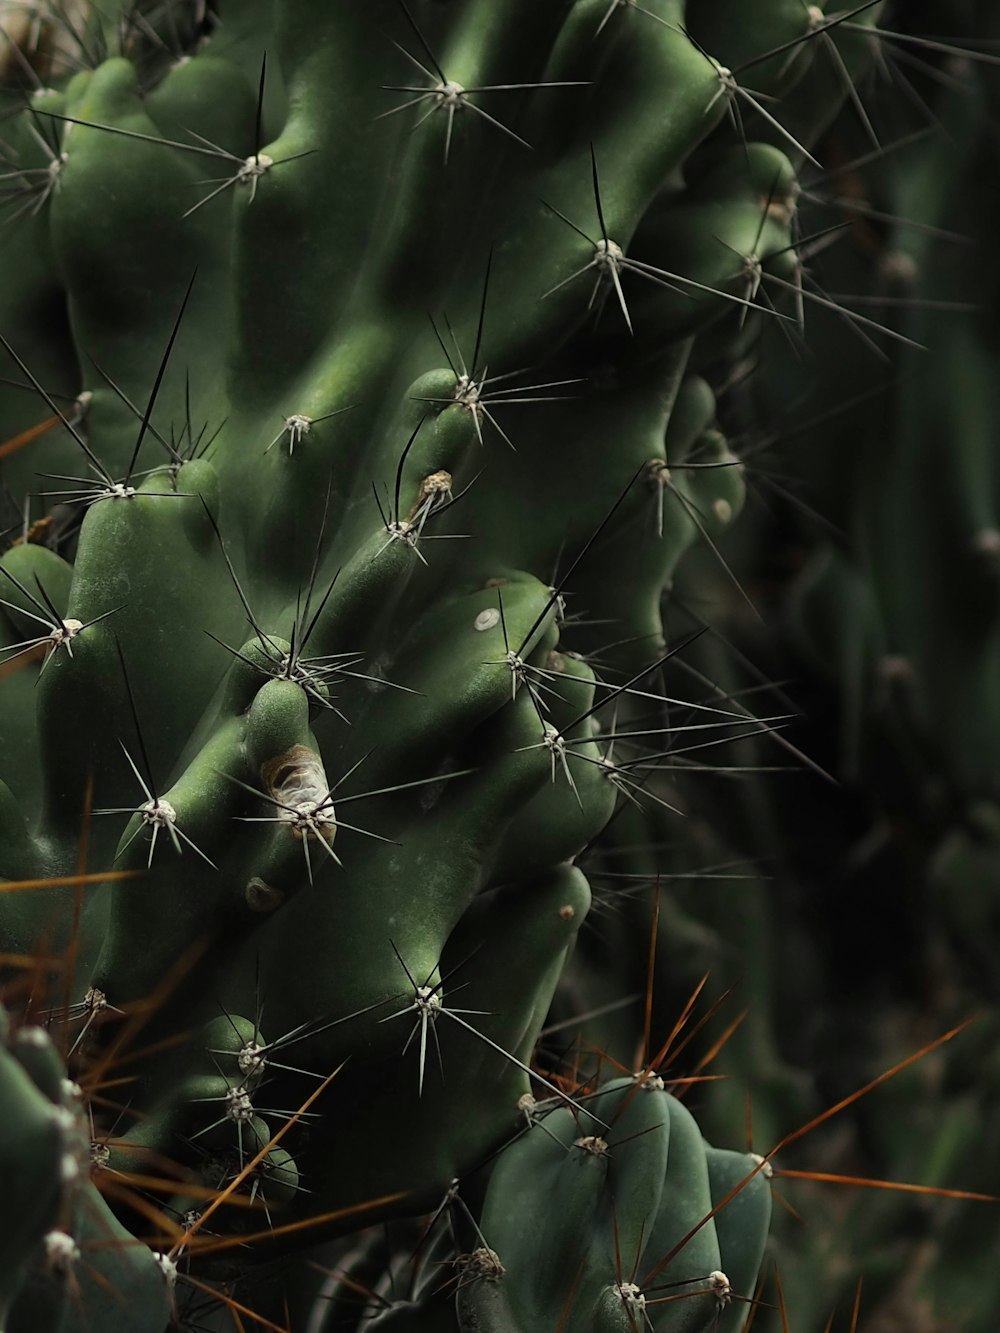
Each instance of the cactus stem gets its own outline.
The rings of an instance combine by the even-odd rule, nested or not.
[[[295,446],[300,443],[310,432],[314,425],[354,409],[358,405],[352,404],[317,417],[313,417],[303,413],[293,413],[284,419],[282,429],[266,448],[263,453],[269,452],[287,434],[289,438],[289,458],[293,455]]]
[[[665,19],[639,4],[637,0],[611,0],[609,7],[605,13],[595,33],[595,37],[599,36],[611,19],[617,9],[633,9],[642,14],[667,27],[673,27]]]
[[[397,41],[392,44],[432,83],[430,88],[413,85],[381,85],[383,91],[399,92],[415,94],[412,98],[376,116],[376,121],[428,101],[429,107],[418,119],[412,129],[417,129],[437,111],[445,111],[447,119],[445,132],[444,163],[448,164],[456,114],[466,109],[474,112],[514,141],[529,149],[533,146],[469,98],[484,93],[573,86],[583,86],[583,81],[560,81],[499,84],[466,87],[447,77],[407,7],[401,2],[401,7],[433,69],[427,66]]]

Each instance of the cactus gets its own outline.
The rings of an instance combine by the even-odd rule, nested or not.
[[[878,151],[853,109],[839,116],[822,157],[831,169],[821,192],[806,190],[800,212],[805,232],[841,221],[845,241],[823,255],[823,278],[828,291],[868,293],[863,313],[901,335],[883,343],[883,357],[832,321],[812,321],[813,371],[792,403],[787,386],[800,365],[777,338],[759,352],[760,374],[723,419],[727,430],[761,408],[775,447],[766,455],[794,501],[739,527],[742,559],[774,580],[762,604],[767,637],[746,623],[732,630],[740,651],[789,686],[792,701],[815,719],[797,742],[845,786],[843,793],[763,778],[745,803],[758,827],[730,825],[730,840],[744,856],[763,855],[783,890],[774,891],[769,932],[786,1001],[773,1034],[784,1051],[809,1049],[806,1073],[846,1092],[860,1062],[873,1071],[890,1063],[923,1036],[978,1012],[976,1029],[864,1108],[852,1142],[838,1151],[849,1172],[996,1196],[1000,1183],[995,1161],[972,1146],[997,1111],[992,1052],[997,1020],[991,941],[997,922],[995,587],[991,551],[996,505],[995,450],[990,431],[996,339],[996,283],[985,182],[996,175],[996,151],[988,127],[997,101],[996,17],[988,5],[899,6],[886,25],[901,30],[899,51],[919,54],[912,80],[933,116],[901,110],[877,120]],[[831,1299],[809,1300],[823,1259],[850,1232],[852,1268],[864,1266],[866,1306],[872,1326],[989,1327],[992,1317],[978,1296],[989,1277],[962,1258],[975,1226],[993,1228],[992,1209],[907,1200],[886,1192],[844,1204],[836,1227],[815,1240],[815,1266],[786,1264],[785,1295],[807,1327],[823,1324]],[[923,1241],[905,1252],[888,1239],[919,1230]],[[782,643],[773,634],[780,613],[788,632]],[[766,762],[762,746],[746,762]]]
[[[707,1147],[689,1109],[664,1090],[662,1078],[645,1074],[606,1083],[579,1117],[566,1108],[532,1124],[527,1134],[503,1153],[489,1183],[480,1224],[494,1259],[468,1268],[457,1284],[461,1326],[494,1331],[548,1329],[563,1324],[611,1331],[643,1326],[668,1331],[742,1328],[748,1315],[770,1217],[771,1199],[764,1160]]]
[[[65,1077],[62,1058],[42,1027],[30,1025],[12,1029],[0,1010],[0,1064],[4,1117],[4,1240],[0,1258],[0,1319],[5,1329],[113,1329],[131,1333],[152,1333],[165,1327],[171,1316],[174,1267],[167,1257],[135,1243],[90,1178],[91,1136],[80,1087]]]
[[[5,205],[0,456],[12,538],[0,561],[0,883],[10,1114],[19,1234],[0,1253],[8,1330],[204,1327],[206,1300],[271,1328],[316,1326],[316,1284],[292,1265],[298,1251],[462,1202],[480,1235],[454,1285],[361,1318],[373,1328],[626,1327],[739,1329],[748,1315],[770,1210],[762,1165],[706,1145],[689,1110],[666,1089],[612,1081],[597,1090],[534,1058],[543,1024],[593,900],[582,853],[626,844],[619,831],[671,801],[670,759],[691,731],[714,742],[768,726],[738,702],[684,687],[685,633],[668,594],[697,552],[715,561],[745,502],[745,472],[718,422],[711,384],[738,374],[749,334],[764,320],[787,325],[803,277],[795,224],[799,168],[850,89],[881,6],[825,20],[817,7],[760,0],[755,25],[739,23],[728,0],[686,6],[682,0],[244,1],[15,5],[3,19]],[[572,1142],[611,1134],[586,1189],[555,1227],[541,1210],[522,1234],[516,1212],[532,1189],[579,1192]],[[655,1310],[632,1286],[640,1262],[711,1289]],[[35,1078],[23,1051],[44,1048],[52,1079]],[[85,1183],[60,1174],[68,1152]]]

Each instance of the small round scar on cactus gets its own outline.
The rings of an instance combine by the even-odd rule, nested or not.
[[[251,876],[244,889],[244,900],[251,911],[259,913],[270,913],[277,909],[285,900],[285,894],[279,889],[269,884],[259,876]]]

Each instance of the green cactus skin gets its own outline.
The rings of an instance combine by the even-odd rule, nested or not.
[[[661,1088],[614,1081],[579,1105],[532,1060],[555,991],[592,902],[579,859],[644,791],[673,744],[664,672],[686,645],[664,623],[674,579],[697,546],[718,557],[747,499],[743,465],[717,422],[706,366],[734,369],[758,320],[794,320],[756,301],[765,276],[787,291],[800,279],[794,212],[810,129],[850,96],[849,78],[813,105],[808,84],[824,33],[813,8],[755,0],[753,23],[736,23],[731,0],[483,0],[114,2],[79,9],[77,42],[58,6],[36,5],[37,31],[9,28],[23,58],[4,56],[4,139],[21,205],[0,260],[4,378],[0,386],[0,462],[17,517],[29,496],[27,529],[0,558],[0,889],[0,950],[66,966],[28,1005],[15,963],[2,976],[14,1021],[44,1016],[63,1067],[88,1103],[64,1108],[63,1076],[7,1043],[1,1092],[13,1127],[0,1185],[23,1159],[0,1265],[11,1328],[150,1333],[191,1326],[193,1291],[220,1293],[272,1264],[283,1281],[296,1251],[437,1207],[454,1183],[483,1195],[484,1254],[461,1270],[455,1307],[461,1329],[554,1329],[571,1294],[580,1329],[627,1329],[634,1313],[623,1274],[643,1257],[692,1294],[648,1309],[658,1331],[738,1328],[743,1314],[719,1285],[730,1254],[745,1296],[759,1267],[770,1197],[756,1179],[703,1226],[733,1165],[706,1147],[690,1111]],[[77,1188],[61,1180],[57,1107],[99,1148]],[[152,1238],[149,1207],[119,1183],[168,1169],[167,1198]],[[371,1327],[433,1326],[435,1294],[381,1313]],[[521,1223],[517,1194],[546,1180],[567,1206]],[[741,67],[759,71],[767,109],[740,131]],[[701,723],[733,728],[734,710],[692,701]],[[610,1158],[572,1144],[608,1133]],[[506,1274],[488,1268],[495,1231]],[[128,1095],[100,1091],[122,1071]]]
[[[62,1183],[62,1163],[70,1153],[66,1131],[59,1113],[62,1107],[44,1094],[5,1042],[0,1054],[1,1067],[0,1090],[5,1125],[10,1127],[3,1137],[4,1218],[3,1243],[0,1253],[0,1316],[5,1324],[12,1302],[23,1279],[23,1265],[57,1219]],[[0,1020],[6,1026],[5,1014]]]
[[[457,1301],[460,1328],[495,1333],[517,1328],[529,1333],[558,1326],[624,1333],[638,1321],[662,1331],[715,1329],[720,1309],[729,1328],[743,1327],[750,1305],[733,1303],[733,1295],[752,1296],[770,1218],[770,1189],[754,1161],[741,1154],[720,1154],[705,1144],[689,1111],[663,1088],[661,1079],[648,1077],[614,1080],[589,1099],[585,1115],[561,1109],[537,1116],[526,1134],[503,1153],[490,1179],[481,1220],[482,1233],[495,1258],[459,1282]],[[734,1286],[728,1274],[730,1259],[744,1289]],[[726,1203],[726,1196],[745,1179],[745,1186]],[[740,1201],[740,1216],[726,1213]]]
[[[3,1117],[3,1243],[0,1249],[0,1322],[6,1333],[57,1333],[61,1329],[112,1330],[116,1333],[158,1333],[170,1318],[172,1266],[160,1260],[124,1228],[89,1179],[90,1139],[79,1087],[66,1078],[63,1060],[42,1026],[27,1025],[12,1029],[5,1011],[0,1008],[0,1094]]]
[[[738,1333],[749,1318],[748,1298],[753,1294],[763,1259],[772,1208],[771,1167],[750,1154],[712,1147],[706,1144],[705,1150],[713,1209],[717,1209],[713,1222],[726,1273],[734,1292],[744,1294],[744,1302],[730,1300],[719,1321],[719,1333]]]

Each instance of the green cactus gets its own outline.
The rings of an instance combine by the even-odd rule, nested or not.
[[[739,557],[758,573],[766,632],[730,617],[730,634],[745,657],[789,685],[790,704],[813,718],[798,742],[845,790],[762,777],[744,803],[750,817],[732,819],[727,840],[745,856],[763,856],[774,881],[767,927],[785,1003],[774,1009],[773,1040],[822,1085],[844,1091],[921,1043],[975,1013],[981,1023],[860,1109],[852,1135],[830,1152],[829,1170],[995,1197],[1000,1177],[978,1129],[997,1112],[989,1054],[997,1022],[992,940],[997,922],[995,586],[992,568],[997,490],[991,407],[996,356],[996,274],[990,228],[997,151],[988,127],[997,104],[996,15],[987,4],[897,6],[885,22],[901,36],[883,43],[887,66],[898,50],[927,112],[867,97],[879,146],[850,106],[838,117],[820,155],[831,170],[801,199],[801,228],[818,234],[839,222],[843,243],[825,250],[815,269],[828,293],[858,292],[862,314],[894,330],[875,357],[868,337],[846,337],[844,320],[810,312],[814,357],[798,397],[787,392],[802,363],[779,337],[756,348],[761,374],[741,387],[721,415],[732,437],[738,422],[767,429],[757,457],[787,489],[791,504],[762,471],[774,507],[738,527]],[[969,1245],[994,1249],[993,1208],[883,1192],[856,1191],[823,1236],[815,1230],[810,1261],[771,1242],[788,1275],[784,1295],[807,1327],[822,1327],[839,1285],[841,1310],[862,1268],[870,1326],[990,1328],[993,1318],[980,1296],[990,1277],[966,1257]],[[772,1126],[779,1089],[754,1095],[754,1125]],[[748,752],[747,764],[774,762],[770,743]],[[696,918],[717,927],[716,902]],[[781,643],[773,635],[779,614],[790,631]],[[718,1132],[714,1113],[701,1117],[706,1134]],[[753,984],[753,1013],[768,994]],[[721,1067],[745,1069],[743,1051]],[[732,682],[715,660],[714,682]],[[835,1278],[833,1256],[850,1276]]]
[[[743,1327],[751,1303],[769,1222],[771,1203],[763,1159],[720,1153],[704,1144],[691,1112],[665,1090],[659,1076],[641,1076],[606,1083],[581,1116],[561,1109],[533,1123],[527,1134],[501,1155],[487,1190],[480,1226],[492,1261],[466,1271],[457,1283],[460,1327],[502,1333],[508,1330],[546,1330],[560,1325],[623,1332],[641,1325],[666,1332]],[[731,1195],[742,1202],[739,1214],[726,1208]],[[720,1226],[724,1217],[733,1224],[731,1231]],[[734,1288],[728,1272],[739,1273]]]
[[[3,1246],[0,1255],[0,1324],[7,1330],[104,1329],[146,1333],[162,1330],[170,1319],[175,1271],[168,1258],[134,1242],[90,1179],[91,1139],[80,1087],[65,1077],[63,1061],[42,1026],[10,1027],[5,1012],[0,1009],[0,1087],[4,1117],[3,1172]]]
[[[18,1035],[46,1030],[80,1096],[66,1112],[90,1143],[82,1185],[64,1180],[52,1111],[70,1094],[41,1084],[9,1041],[13,1242],[0,1241],[0,1281],[14,1329],[162,1331],[254,1317],[267,1328],[338,1326],[293,1257],[374,1224],[419,1217],[460,1196],[479,1235],[453,1284],[357,1317],[373,1328],[631,1328],[644,1307],[623,1274],[641,1262],[701,1294],[644,1310],[654,1329],[739,1329],[749,1312],[771,1206],[762,1163],[706,1146],[690,1112],[665,1089],[615,1081],[594,1092],[533,1055],[593,894],[579,859],[594,846],[617,847],[633,802],[669,803],[671,759],[689,729],[714,741],[768,725],[728,696],[705,699],[678,672],[692,636],[677,630],[670,590],[698,547],[716,561],[747,496],[744,470],[718,422],[710,384],[739,373],[748,335],[763,321],[795,325],[797,170],[844,99],[879,3],[838,34],[815,6],[756,0],[745,24],[726,0],[448,0],[124,1],[102,5],[18,4],[4,20],[4,204],[0,461],[12,528],[0,567],[0,868],[4,997]],[[520,1228],[522,1199],[545,1183],[577,1200]],[[570,1149],[581,1136],[611,1144],[581,1166]],[[436,1263],[462,1258],[434,1232]],[[678,691],[693,722],[672,721]]]

